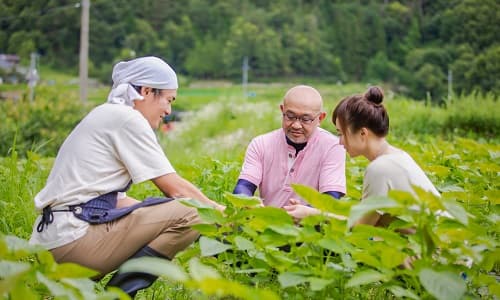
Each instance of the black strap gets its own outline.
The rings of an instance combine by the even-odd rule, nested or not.
[[[43,208],[42,213],[42,217],[38,225],[37,226],[37,232],[42,232],[46,226],[47,228],[49,224],[53,223],[54,218],[53,213],[54,212],[63,212],[72,211],[69,209],[64,209],[54,210],[49,206],[47,206]]]

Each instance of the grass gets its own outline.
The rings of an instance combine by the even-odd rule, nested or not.
[[[417,102],[387,92],[386,104],[391,118],[390,142],[410,153],[427,173],[446,199],[452,199],[464,205],[470,215],[477,219],[480,224],[484,224],[489,237],[493,241],[498,241],[498,230],[488,225],[498,214],[500,187],[497,177],[500,172],[499,119],[496,99],[489,95],[471,95],[459,97],[447,107],[426,106],[424,102]],[[200,83],[192,82],[192,87],[180,87],[174,110],[182,111],[181,122],[176,123],[173,131],[158,133],[159,140],[170,160],[179,173],[199,186],[210,198],[220,201],[224,200],[224,193],[232,190],[237,178],[246,147],[254,136],[279,127],[281,123],[279,105],[285,91],[296,83],[302,83],[298,78],[292,82],[269,84],[252,84],[248,86],[249,95],[244,95],[241,86],[217,82]],[[53,156],[44,156],[27,150],[23,156],[16,150],[16,145],[26,142],[0,135],[1,141],[12,149],[0,158],[0,232],[28,239],[36,215],[32,199],[43,187],[53,161]],[[39,119],[60,120],[51,115],[55,106],[45,104],[57,101],[57,111],[66,112],[67,103],[57,97],[69,98],[66,100],[78,102],[78,91],[74,85],[60,84],[74,77],[53,73],[55,85],[42,85],[38,91]],[[151,288],[138,294],[138,299],[212,299],[197,290],[193,291],[178,283],[162,279]],[[327,83],[313,82],[324,97],[325,109],[330,117],[335,104],[347,95],[362,92],[367,88],[364,84],[331,85]],[[360,199],[363,173],[367,162],[364,158],[347,159],[348,199]],[[315,295],[306,285],[282,289],[274,276],[265,284],[283,298],[304,299]],[[0,113],[5,113],[4,127],[19,126],[24,111],[15,111],[20,105],[0,103]],[[392,296],[385,291],[374,287],[347,291],[336,291],[341,295],[372,298]],[[160,194],[153,184],[147,182],[133,187],[128,194],[139,199]],[[109,87],[99,87],[90,91],[91,96],[85,110],[105,101]],[[228,272],[222,274],[240,282],[246,282],[249,276]],[[321,126],[328,130],[335,131],[328,116]],[[0,85],[0,91],[7,91],[8,87]],[[24,89],[20,84],[10,89]],[[185,251],[195,251],[198,245]],[[34,124],[28,117],[26,124]],[[343,281],[338,283],[343,287],[347,278]],[[42,69],[43,74],[52,74]],[[492,270],[498,273],[498,266]]]

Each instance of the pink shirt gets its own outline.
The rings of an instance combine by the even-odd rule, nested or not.
[[[259,136],[253,139],[248,147],[242,169],[239,178],[247,180],[258,186],[260,195],[264,200],[264,205],[268,206],[281,207],[288,205],[289,198],[302,199],[294,193],[291,184],[295,183],[309,186],[315,188],[321,193],[331,191],[346,193],[345,160],[345,148],[339,144],[339,139],[329,132],[321,128],[317,128],[309,139],[306,147],[295,156],[295,148],[287,144],[284,130],[280,129]]]

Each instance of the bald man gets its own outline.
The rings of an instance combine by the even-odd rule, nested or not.
[[[345,151],[338,138],[327,131],[318,127],[327,114],[323,110],[323,102],[320,93],[312,87],[303,85],[293,87],[287,91],[280,106],[283,119],[281,128],[254,138],[248,146],[241,172],[233,193],[253,196],[258,187],[264,206],[284,207],[297,204],[306,204],[292,189],[291,184],[300,184],[309,186],[338,199],[346,193],[345,162]]]

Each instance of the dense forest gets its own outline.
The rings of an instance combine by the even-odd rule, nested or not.
[[[288,0],[185,0],[95,0],[90,3],[90,75],[108,82],[111,67],[117,60],[150,54],[163,57],[181,74],[198,78],[240,78],[243,57],[248,57],[250,81],[255,81],[292,76],[312,76],[335,82],[357,81],[390,83],[397,90],[419,99],[430,97],[435,101],[440,101],[446,93],[448,76],[453,76],[453,90],[457,93],[469,93],[475,91],[500,93],[500,0],[494,0]],[[80,6],[77,0],[0,0],[0,53],[19,54],[24,64],[29,64],[29,54],[35,50],[45,63],[55,68],[75,72],[78,67],[80,20]]]

